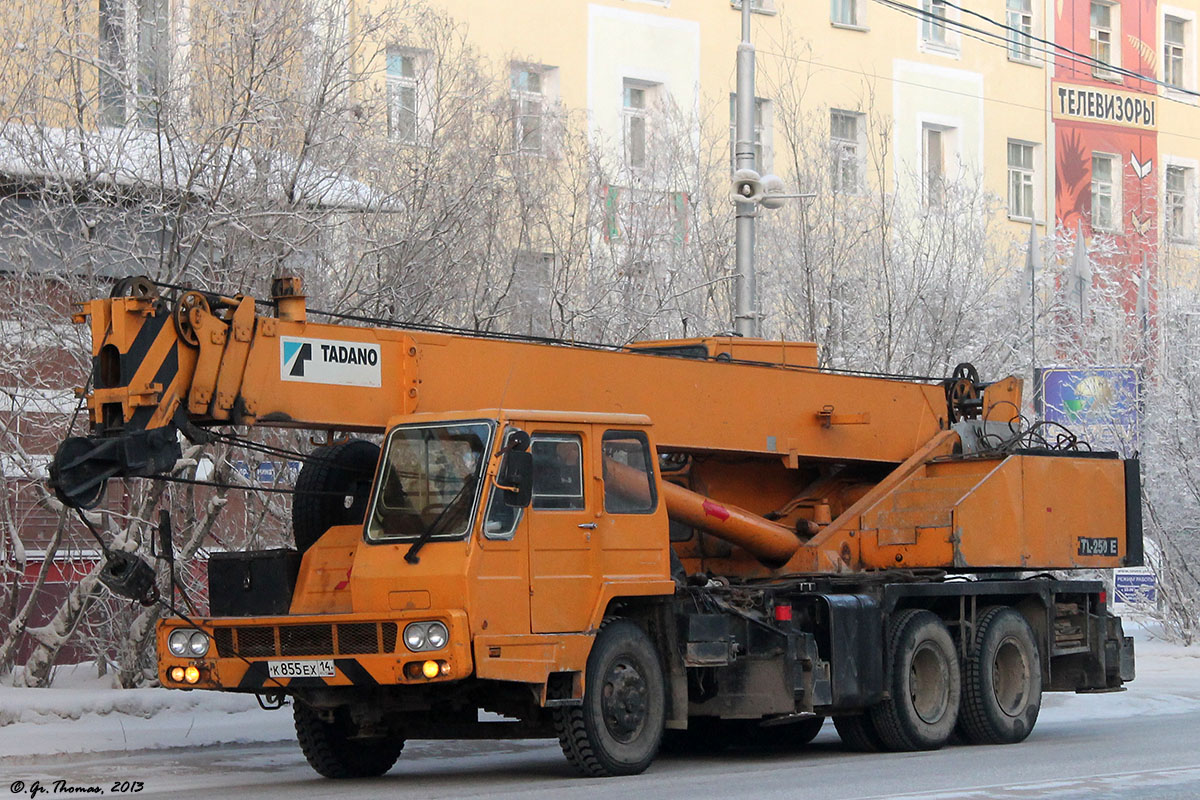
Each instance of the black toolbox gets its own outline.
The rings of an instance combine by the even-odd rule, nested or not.
[[[288,613],[300,565],[300,554],[292,548],[255,551],[211,553],[208,563],[209,605],[211,616],[255,616],[282,615]]]

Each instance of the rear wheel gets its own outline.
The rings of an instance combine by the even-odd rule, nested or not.
[[[638,774],[645,770],[657,754],[662,738],[666,716],[665,683],[658,655],[645,632],[631,621],[617,620],[602,625],[587,661],[583,701],[581,706],[554,709],[553,718],[562,749],[569,762],[585,775],[597,777]]]
[[[300,747],[311,767],[324,777],[335,779],[377,777],[389,771],[399,757],[405,741],[398,737],[387,737],[360,739],[352,738],[353,724],[346,709],[337,709],[331,722],[324,721],[317,712],[304,703],[296,702],[293,708],[295,727]]]
[[[987,609],[979,616],[972,641],[964,658],[962,699],[958,730],[964,740],[973,744],[1003,744],[1021,742],[1032,731],[1040,710],[1042,679],[1039,651],[1033,632],[1025,618],[1013,608],[1000,606]]]
[[[939,749],[947,742],[957,723],[961,689],[959,664],[951,636],[943,621],[930,611],[910,609],[898,613],[890,624],[887,657],[889,698],[871,709],[871,716],[882,742],[888,749],[902,751]]]
[[[379,446],[365,440],[351,440],[340,444],[321,447],[310,453],[297,478],[293,500],[293,532],[297,549],[302,554],[331,527],[337,525],[361,523],[364,518],[370,490],[379,456]]]

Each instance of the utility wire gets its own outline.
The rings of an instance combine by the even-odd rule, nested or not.
[[[949,0],[941,0],[948,6],[997,26],[1008,32],[1015,33],[1024,40],[1032,40],[1061,52],[1066,53],[1090,63],[1096,67],[1147,82],[1195,97],[1200,97],[1200,92],[1178,87],[1156,78],[1125,68],[1112,65],[1089,54],[1081,53],[1065,46],[1020,30],[998,21],[976,11],[962,7]],[[876,0],[882,2],[900,4],[899,0]],[[1010,44],[1021,44],[1021,41],[1014,42],[1006,36],[1004,40]],[[1167,96],[1168,101],[1174,99]]]
[[[1047,47],[1030,48],[1049,55],[1066,56],[1069,61],[1167,88],[1199,98],[1200,92],[1175,87],[1157,78],[1106,62],[1095,57],[1019,30],[978,12],[961,7],[950,0],[941,0],[948,6],[1020,36],[1024,41],[1034,41]],[[968,37],[986,44],[1007,50],[1014,42],[1006,35],[984,30],[961,21],[938,15],[930,11],[896,0],[874,0],[879,4],[892,8],[926,22],[970,32],[988,38],[983,40],[975,36]],[[1179,99],[1163,96],[1165,100],[1192,105]],[[1050,60],[1040,59],[1049,66]]]

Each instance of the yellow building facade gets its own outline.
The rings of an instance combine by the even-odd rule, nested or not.
[[[1134,283],[1142,254],[1169,252],[1173,264],[1193,261],[1197,227],[1198,122],[1196,6],[1086,0],[992,0],[968,7],[945,0],[755,0],[753,22],[764,173],[773,170],[802,117],[805,137],[830,139],[834,189],[852,194],[881,188],[939,203],[940,184],[977,180],[1000,201],[1002,221],[1013,239],[1028,237],[1032,220],[1042,236],[1068,235],[1081,226],[1091,247],[1128,254],[1126,266]],[[438,5],[465,25],[471,40],[498,70],[513,69],[513,94],[543,108],[586,109],[589,136],[629,163],[639,160],[642,109],[665,102],[722,131],[735,81],[735,54],[740,35],[740,2],[732,0],[437,0]],[[532,91],[522,82],[521,69],[538,77]]]

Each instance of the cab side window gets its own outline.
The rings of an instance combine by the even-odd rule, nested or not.
[[[642,514],[651,513],[656,509],[657,501],[649,444],[644,432],[611,430],[604,433],[602,441],[604,496],[605,511],[609,513]]]
[[[532,508],[537,509],[584,509],[582,442],[578,435],[552,435],[542,434],[532,437],[530,451],[533,457],[533,487]]]

